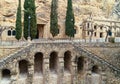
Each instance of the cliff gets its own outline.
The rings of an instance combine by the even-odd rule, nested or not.
[[[75,17],[76,23],[78,23],[89,16],[90,13],[92,13],[93,17],[100,18],[100,19],[104,18],[108,18],[112,11],[115,1],[113,0],[73,0],[73,6]],[[13,25],[15,24],[16,14],[17,10],[18,0],[1,0],[0,3],[0,25],[5,26],[9,25]],[[36,8],[37,18],[41,18],[47,21],[49,21],[50,12],[51,0],[36,0],[36,2],[37,10]],[[58,5],[59,3],[58,10],[58,15],[59,21],[62,20],[62,21],[65,20],[66,10],[67,4],[67,0],[58,0]],[[24,0],[20,0],[22,1],[22,10],[24,10],[23,7]]]

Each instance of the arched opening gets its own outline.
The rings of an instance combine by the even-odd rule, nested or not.
[[[10,84],[11,74],[10,70],[6,69],[3,69],[2,72],[2,81],[1,79],[0,84]]]
[[[84,57],[79,57],[77,63],[77,71],[79,72],[83,71],[84,67]]]
[[[64,54],[64,70],[70,72],[71,70],[71,52],[70,51],[66,51]]]
[[[7,36],[11,36],[11,30],[8,30],[7,34],[9,35]]]
[[[26,60],[23,60],[19,61],[19,73],[20,77],[27,77],[28,71],[28,62]]]
[[[57,67],[58,63],[57,65],[58,60],[58,56],[57,52],[52,52],[50,55],[50,65],[49,65],[51,73],[52,72],[57,73],[57,71],[58,65]]]
[[[39,52],[35,54],[34,65],[34,71],[35,75],[42,75],[43,71],[43,53]]]
[[[2,72],[2,78],[5,79],[10,79],[10,70],[6,69],[3,69]]]
[[[12,32],[13,37],[14,36],[16,35],[16,31],[14,29]]]
[[[101,76],[103,75],[99,74],[99,66],[98,65],[94,65],[92,68],[92,69],[91,73],[92,71],[91,76],[92,79],[91,80],[92,83],[97,84],[101,84],[102,82]]]
[[[92,68],[92,72],[94,73],[98,73],[99,72],[99,68],[98,65],[94,65]]]

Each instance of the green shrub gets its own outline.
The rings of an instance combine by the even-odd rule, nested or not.
[[[115,38],[113,37],[111,37],[107,40],[111,43],[115,43]]]

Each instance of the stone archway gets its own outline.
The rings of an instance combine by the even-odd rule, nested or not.
[[[6,69],[3,69],[2,72],[2,78],[0,82],[0,84],[10,84],[11,80],[11,74],[10,70]]]
[[[19,61],[19,77],[21,78],[25,77],[23,78],[26,78],[28,74],[28,61],[24,60],[20,60],[22,61]]]
[[[72,82],[72,71],[71,70],[72,66],[71,57],[72,59],[71,52],[70,51],[66,51],[64,54],[64,84],[71,84]],[[70,82],[70,80],[71,80],[71,81]]]
[[[99,73],[99,69],[98,65],[94,65],[92,68],[92,73]]]
[[[10,72],[11,74],[10,70],[7,69],[3,69],[2,72],[2,78],[10,78]]]
[[[70,51],[66,51],[64,54],[64,70],[68,72],[71,72],[71,52]]]
[[[53,51],[50,55],[50,65],[49,65],[51,73],[52,72],[57,73],[58,63],[58,56],[57,52]]]
[[[100,72],[99,66],[98,65],[94,65],[92,68],[91,80],[91,84],[101,84],[102,82],[101,75],[99,74]]]
[[[21,60],[17,63],[19,64],[19,68],[18,71],[19,69],[19,73],[18,77],[19,77],[17,81],[17,84],[27,84],[27,80],[29,72],[28,71],[28,61],[23,59],[24,60]]]
[[[33,84],[43,84],[43,53],[39,52],[37,52],[34,57],[34,71]]]
[[[58,53],[54,51],[50,53],[50,57],[49,61],[50,63],[49,64],[50,72],[49,79],[51,82],[51,84],[59,84],[57,83],[58,81],[58,72],[57,74],[58,66]],[[54,80],[53,81],[53,79],[54,79]]]
[[[35,54],[34,63],[34,71],[35,75],[39,76],[43,74],[43,53],[39,52]]]
[[[79,57],[77,63],[77,69],[78,73],[81,73],[84,69],[84,57]]]

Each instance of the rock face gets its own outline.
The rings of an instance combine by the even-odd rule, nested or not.
[[[115,1],[116,0],[73,0],[73,6],[75,17],[77,23],[86,18],[87,18],[87,17],[92,11],[92,15],[95,17],[104,18],[109,16],[111,12],[112,7],[113,8]],[[0,21],[1,25],[5,26],[6,25],[8,24],[3,24],[7,22],[11,23],[15,23],[17,8],[18,0],[1,0],[0,3]],[[50,16],[51,0],[36,0],[36,4],[37,8],[36,10],[37,16],[38,18],[42,18],[48,21],[50,17],[48,16]],[[58,5],[59,3],[58,10],[58,15],[59,21],[62,20],[62,21],[65,20],[66,10],[67,4],[67,0],[58,0]],[[24,0],[21,0],[22,4],[22,10],[24,10],[23,7]]]

